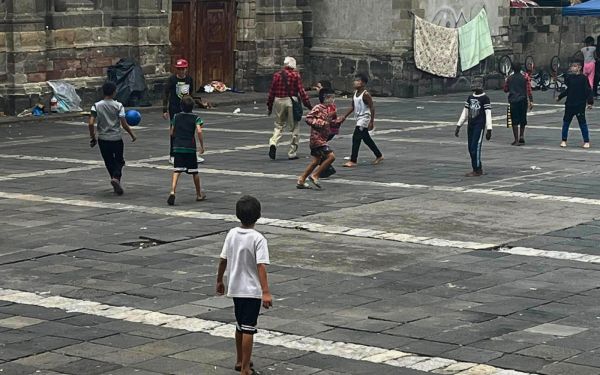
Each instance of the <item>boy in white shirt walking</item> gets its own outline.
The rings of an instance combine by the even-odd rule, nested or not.
[[[252,375],[256,373],[252,368],[251,356],[253,345],[253,336],[257,331],[256,327],[261,305],[268,310],[272,305],[272,298],[269,288],[266,267],[270,262],[267,241],[264,236],[254,229],[256,223],[261,215],[261,204],[256,198],[249,196],[244,196],[236,203],[236,215],[241,222],[241,226],[230,230],[226,237],[220,257],[221,259],[218,270],[216,291],[219,296],[225,293],[223,278],[226,270],[228,270],[228,291],[227,296],[233,298],[237,324],[236,331],[236,343],[237,359],[235,369],[242,375]]]

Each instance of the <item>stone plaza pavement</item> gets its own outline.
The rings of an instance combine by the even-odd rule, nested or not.
[[[261,314],[254,355],[255,368],[264,374],[408,374],[514,375],[523,374],[600,375],[600,214],[600,147],[597,109],[589,112],[593,148],[583,151],[576,122],[568,149],[559,149],[562,107],[552,101],[551,93],[538,93],[524,147],[510,147],[511,131],[505,128],[505,94],[492,91],[496,124],[492,141],[484,143],[483,160],[487,175],[476,179],[462,177],[470,170],[464,127],[459,140],[452,135],[465,94],[413,99],[377,98],[377,127],[374,137],[387,158],[381,166],[370,166],[371,154],[363,145],[358,169],[341,169],[343,158],[349,154],[353,121],[348,121],[332,144],[338,156],[338,174],[324,182],[323,191],[296,190],[295,179],[308,162],[307,126],[302,122],[301,160],[287,161],[285,144],[274,162],[266,157],[273,120],[264,116],[264,103],[242,106],[240,115],[233,115],[234,106],[203,113],[207,152],[201,174],[208,201],[195,203],[191,178],[182,176],[176,207],[166,206],[171,171],[167,161],[167,125],[156,111],[146,110],[136,144],[126,141],[125,196],[114,196],[97,148],[90,150],[84,118],[0,124],[0,371],[4,374],[140,374],[235,374],[232,300],[214,296],[216,265],[225,234],[235,224],[235,201],[243,194],[255,195],[263,203],[263,217],[258,228],[268,239],[273,264],[268,267],[275,307]],[[337,106],[345,111],[350,100],[340,98]]]

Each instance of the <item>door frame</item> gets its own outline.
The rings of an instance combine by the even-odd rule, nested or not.
[[[237,0],[171,0],[171,4],[180,3],[189,4],[190,8],[190,12],[189,16],[191,28],[189,55],[185,57],[189,64],[189,75],[193,77],[196,91],[207,82],[196,82],[198,74],[203,75],[200,71],[203,67],[197,65],[198,56],[201,52],[199,46],[202,42],[203,38],[201,34],[201,26],[199,23],[198,15],[201,3],[207,3],[215,1],[227,1],[231,2],[232,22],[230,28],[232,32],[231,41],[231,72],[232,82],[227,84],[235,85],[236,45],[237,41]],[[173,71],[172,65],[169,70]]]

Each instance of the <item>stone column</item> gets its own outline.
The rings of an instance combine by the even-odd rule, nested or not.
[[[247,90],[254,90],[254,86],[256,75],[257,49],[256,32],[256,0],[237,0],[237,18],[236,39],[235,62],[235,87]]]
[[[285,56],[294,56],[297,60],[301,71],[304,64],[303,11],[297,7],[296,0],[257,0],[256,11],[256,28],[257,68],[255,86],[256,91],[264,91],[268,90],[273,72],[281,67]]]
[[[1,70],[5,71],[6,80],[0,86],[0,91],[5,99],[0,99],[1,112],[14,114],[28,108],[32,108],[37,102],[41,93],[40,85],[31,85],[27,82],[42,82],[46,80],[44,72],[46,68],[46,48],[44,11],[46,7],[44,3],[37,0],[7,0],[5,7],[6,17],[0,21],[0,31],[4,31],[4,38],[0,37],[0,59],[4,49],[4,69],[2,69],[3,62],[0,60],[0,75],[2,74]]]

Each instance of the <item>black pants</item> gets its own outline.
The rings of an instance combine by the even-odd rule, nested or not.
[[[361,144],[363,141],[371,150],[375,155],[378,158],[382,157],[382,154],[375,143],[371,137],[367,128],[363,128],[356,126],[353,135],[351,161],[355,163],[357,162],[358,155]]]
[[[122,169],[125,165],[124,156],[124,144],[122,140],[114,141],[98,140],[98,145],[106,167],[109,174],[111,178],[115,178],[120,180],[122,175]]]

